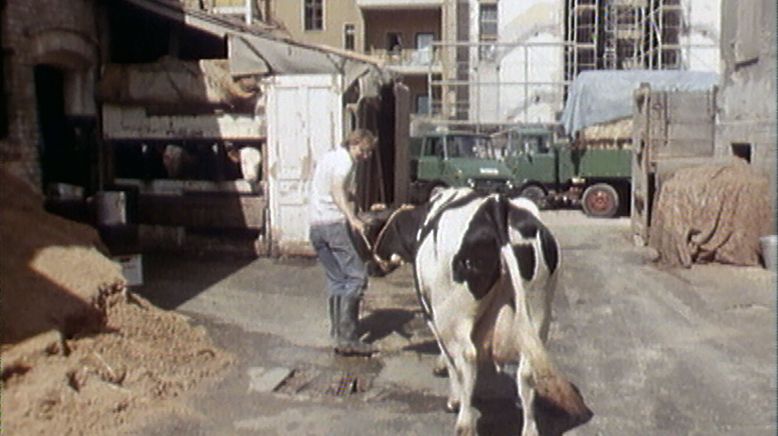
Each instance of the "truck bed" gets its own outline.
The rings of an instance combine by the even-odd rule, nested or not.
[[[631,148],[566,148],[559,149],[560,175],[559,180],[567,180],[574,177],[589,178],[629,178],[631,174],[631,166],[632,152]]]

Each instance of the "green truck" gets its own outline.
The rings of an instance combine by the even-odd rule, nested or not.
[[[436,131],[412,138],[410,143],[411,165],[411,198],[416,202],[426,201],[438,189],[449,187],[469,187],[488,192],[512,192],[514,189],[512,172],[502,160],[498,159],[490,136],[466,131]]]
[[[510,129],[502,133],[504,144],[503,154],[506,164],[511,168],[519,195],[531,199],[541,207],[580,206],[587,215],[595,217],[612,217],[617,215],[622,208],[629,206],[632,150],[626,141],[602,141],[588,142],[579,138],[572,141],[558,134],[559,129],[554,126],[530,126]]]

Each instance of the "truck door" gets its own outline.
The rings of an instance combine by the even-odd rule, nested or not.
[[[438,180],[442,177],[444,156],[444,144],[441,137],[432,137],[427,139],[423,142],[418,162],[418,170],[417,177],[419,181],[433,182]]]
[[[555,150],[551,145],[549,136],[540,134],[519,135],[518,141],[514,142],[514,174],[519,182],[530,181],[535,181],[545,184],[550,184],[556,182],[556,175]]]

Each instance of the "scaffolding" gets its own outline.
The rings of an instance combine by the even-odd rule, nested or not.
[[[533,74],[533,61],[544,54],[568,52],[566,43],[561,40],[557,42],[515,42],[509,43],[484,41],[474,42],[433,42],[433,48],[442,53],[458,53],[454,61],[444,55],[441,60],[444,66],[441,70],[428,70],[429,118],[434,119],[436,124],[459,125],[491,125],[536,122],[536,117],[530,117],[531,108],[540,101],[561,110],[565,90],[569,83],[560,76],[550,77],[544,74]],[[501,71],[503,60],[510,55],[518,66],[511,75]],[[562,60],[561,55],[557,63],[561,74]],[[548,118],[553,118],[553,111],[547,111]],[[456,76],[447,73],[455,70]]]
[[[646,21],[649,28],[646,47],[644,55],[646,68],[653,69],[682,69],[680,38],[683,22],[683,11],[679,0],[651,0],[648,14]]]
[[[581,72],[586,70],[597,69],[600,50],[600,13],[601,7],[600,0],[576,0],[570,1],[567,9],[566,26],[565,32],[568,45],[566,49],[565,70],[565,80],[571,81]]]
[[[685,59],[689,58],[692,47],[708,48],[716,46],[680,44],[684,28],[685,12],[680,0],[565,0],[563,31],[558,40],[545,42],[463,41],[446,41],[433,43],[443,54],[442,69],[428,72],[428,93],[430,104],[430,117],[443,122],[479,123],[496,121],[535,122],[543,109],[547,115],[554,110],[538,108],[547,103],[561,111],[568,87],[580,72],[588,70],[657,69],[685,69]],[[557,70],[550,72],[537,67],[537,52],[552,53],[551,46],[555,57],[548,62]],[[512,55],[510,62],[505,60]]]
[[[683,16],[680,0],[568,0],[568,12],[565,32],[567,41],[570,45],[566,65],[566,79],[571,80],[582,71],[593,69],[681,69],[681,62],[679,39]]]

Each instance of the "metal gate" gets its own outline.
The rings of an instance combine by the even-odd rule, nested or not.
[[[651,91],[650,86],[644,84],[635,93],[633,121],[633,136],[631,225],[635,242],[639,245],[645,245],[648,241],[648,233],[655,194],[659,189],[663,181],[670,177],[675,170],[711,160],[714,155],[714,145],[715,89],[711,91]]]

